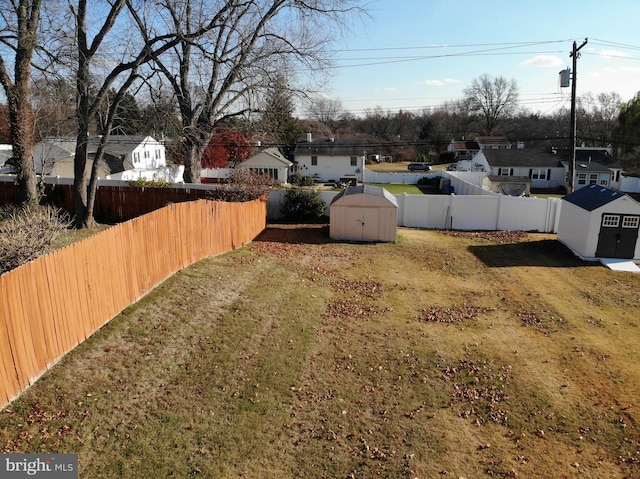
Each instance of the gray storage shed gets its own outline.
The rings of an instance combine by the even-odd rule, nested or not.
[[[347,188],[334,197],[330,205],[330,239],[353,241],[378,242],[395,242],[396,236],[398,203],[395,197],[383,188],[369,185],[362,185]]]
[[[557,239],[564,244],[583,260],[598,260],[604,258],[612,258],[629,259],[640,263],[640,244],[638,237],[640,222],[640,204],[627,194],[594,184],[579,189],[563,198],[558,229]]]

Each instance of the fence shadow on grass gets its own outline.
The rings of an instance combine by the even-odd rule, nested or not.
[[[577,257],[563,244],[556,240],[545,240],[504,244],[494,244],[483,246],[470,246],[468,250],[489,267],[516,267],[521,266],[560,267],[564,268],[573,267],[599,266],[599,263],[582,261]]]
[[[278,224],[269,224],[267,227],[253,242],[271,242],[297,244],[326,244],[334,242],[330,239],[329,230],[329,225],[324,223],[314,224],[288,224],[284,223]]]

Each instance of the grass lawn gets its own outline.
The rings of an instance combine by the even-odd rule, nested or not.
[[[176,274],[73,351],[0,414],[0,446],[3,452],[78,452],[80,478],[206,477],[211,478],[429,478],[446,477],[607,478],[640,477],[640,275],[614,272],[576,259],[550,235],[441,232],[400,228],[396,244],[352,244],[331,242],[325,225],[302,227],[273,225],[248,247],[203,261]]]
[[[371,185],[381,187],[385,189],[390,193],[395,195],[396,194],[405,194],[403,193],[412,194],[422,194],[421,190],[419,189],[417,185],[405,184],[386,184],[370,183],[366,183]]]

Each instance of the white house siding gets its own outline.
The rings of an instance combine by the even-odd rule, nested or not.
[[[296,161],[298,164],[298,172],[304,177],[312,177],[321,182],[339,181],[340,178],[351,177],[356,178],[360,183],[362,180],[362,173],[364,165],[364,156],[356,156],[356,164],[352,167],[351,160],[352,156],[336,156],[296,155]],[[313,165],[312,157],[317,157],[317,164]]]
[[[127,155],[127,159],[133,164],[136,169],[153,169],[166,166],[166,157],[164,145],[150,137],[146,137],[130,154]]]

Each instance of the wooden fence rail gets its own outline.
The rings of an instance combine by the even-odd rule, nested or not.
[[[0,408],[16,397],[68,352],[91,335],[117,314],[177,271],[203,258],[232,250],[253,240],[266,226],[266,203],[263,199],[239,204],[200,200],[193,202],[176,203],[116,226],[40,258],[0,276]]]

